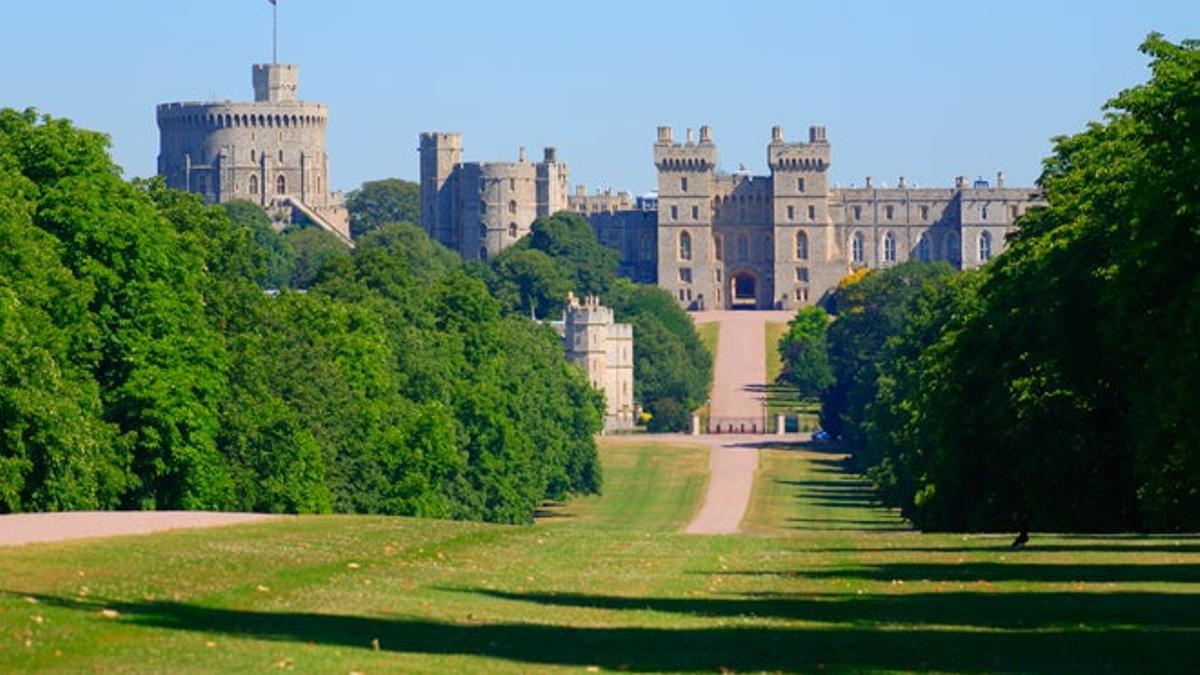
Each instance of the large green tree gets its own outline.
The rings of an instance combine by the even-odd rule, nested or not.
[[[351,235],[356,238],[366,233],[391,223],[406,223],[419,225],[421,221],[420,187],[418,183],[394,178],[365,182],[359,189],[351,191],[347,196],[346,206],[350,216]]]

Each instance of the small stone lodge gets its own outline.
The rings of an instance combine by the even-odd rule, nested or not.
[[[634,428],[638,411],[634,402],[633,333],[631,324],[615,323],[612,309],[600,304],[598,297],[590,296],[581,299],[570,293],[562,321],[551,324],[562,338],[567,359],[583,367],[592,386],[602,391],[606,398],[605,432],[628,430]]]

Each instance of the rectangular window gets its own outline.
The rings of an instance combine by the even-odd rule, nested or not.
[[[1010,208],[1010,214],[1011,220],[1016,220],[1019,215],[1019,210],[1017,205],[1011,205]]]
[[[679,269],[679,278],[681,283],[690,284],[692,283],[692,272],[691,268],[684,267]]]
[[[808,292],[808,288],[796,288],[796,297],[798,301],[803,302],[807,302],[809,297]]]
[[[885,216],[887,220],[892,220],[894,216],[894,207],[889,205],[885,207]]]
[[[688,178],[683,176],[680,180],[680,188],[682,192],[688,192]]]
[[[700,219],[699,206],[692,206],[692,220],[696,221]]]
[[[927,206],[920,206],[920,216],[921,220],[928,220],[929,215],[929,211]]]
[[[797,267],[795,271],[796,271],[796,281],[802,283],[809,283],[809,269],[806,267]]]
[[[787,219],[790,221],[795,219],[794,211],[794,206],[787,206]]]
[[[678,220],[678,206],[671,206],[670,211],[672,220]]]
[[[811,221],[816,219],[816,211],[815,206],[809,205],[807,210],[808,212],[808,219]]]
[[[861,220],[861,206],[853,206],[853,216],[855,220]]]
[[[797,179],[797,190],[803,193],[805,190],[805,179],[801,177]]]

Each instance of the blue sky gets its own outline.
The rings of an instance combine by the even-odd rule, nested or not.
[[[763,170],[771,125],[781,124],[788,139],[805,139],[808,125],[825,124],[833,149],[833,181],[861,185],[865,175],[892,185],[900,174],[921,185],[950,185],[955,175],[990,177],[1003,169],[1010,185],[1032,184],[1054,135],[1079,131],[1115,92],[1147,79],[1146,60],[1135,48],[1152,29],[1174,40],[1200,36],[1200,2],[997,2],[748,1],[640,2],[405,2],[280,0],[280,60],[301,65],[301,96],[331,106],[329,141],[334,186],[349,190],[365,180],[390,176],[417,178],[417,136],[423,130],[462,131],[467,160],[514,159],[521,144],[537,157],[543,145],[555,145],[571,170],[572,182],[641,192],[655,187],[651,151],[656,126],[712,126],[723,167]],[[268,0],[207,0],[203,2],[61,0],[6,3],[0,41],[0,106],[37,109],[112,134],[115,157],[131,177],[153,173],[158,143],[153,107],[162,101],[251,98],[250,64],[270,59],[271,15]]]

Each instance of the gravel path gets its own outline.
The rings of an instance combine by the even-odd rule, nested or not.
[[[787,321],[794,315],[790,312],[758,311],[754,312],[707,312],[693,314],[697,323],[720,322],[710,414],[713,418],[762,418],[764,389],[766,383],[765,342],[765,323]],[[713,435],[690,437],[692,442],[710,446],[710,479],[702,507],[684,531],[695,534],[735,534],[748,507],[758,463],[757,446],[764,442],[781,440],[778,436],[761,435]]]
[[[0,546],[8,546],[79,539],[148,533],[177,529],[209,527],[250,522],[279,517],[265,514],[208,512],[158,511],[126,512],[70,512],[0,515]]]

